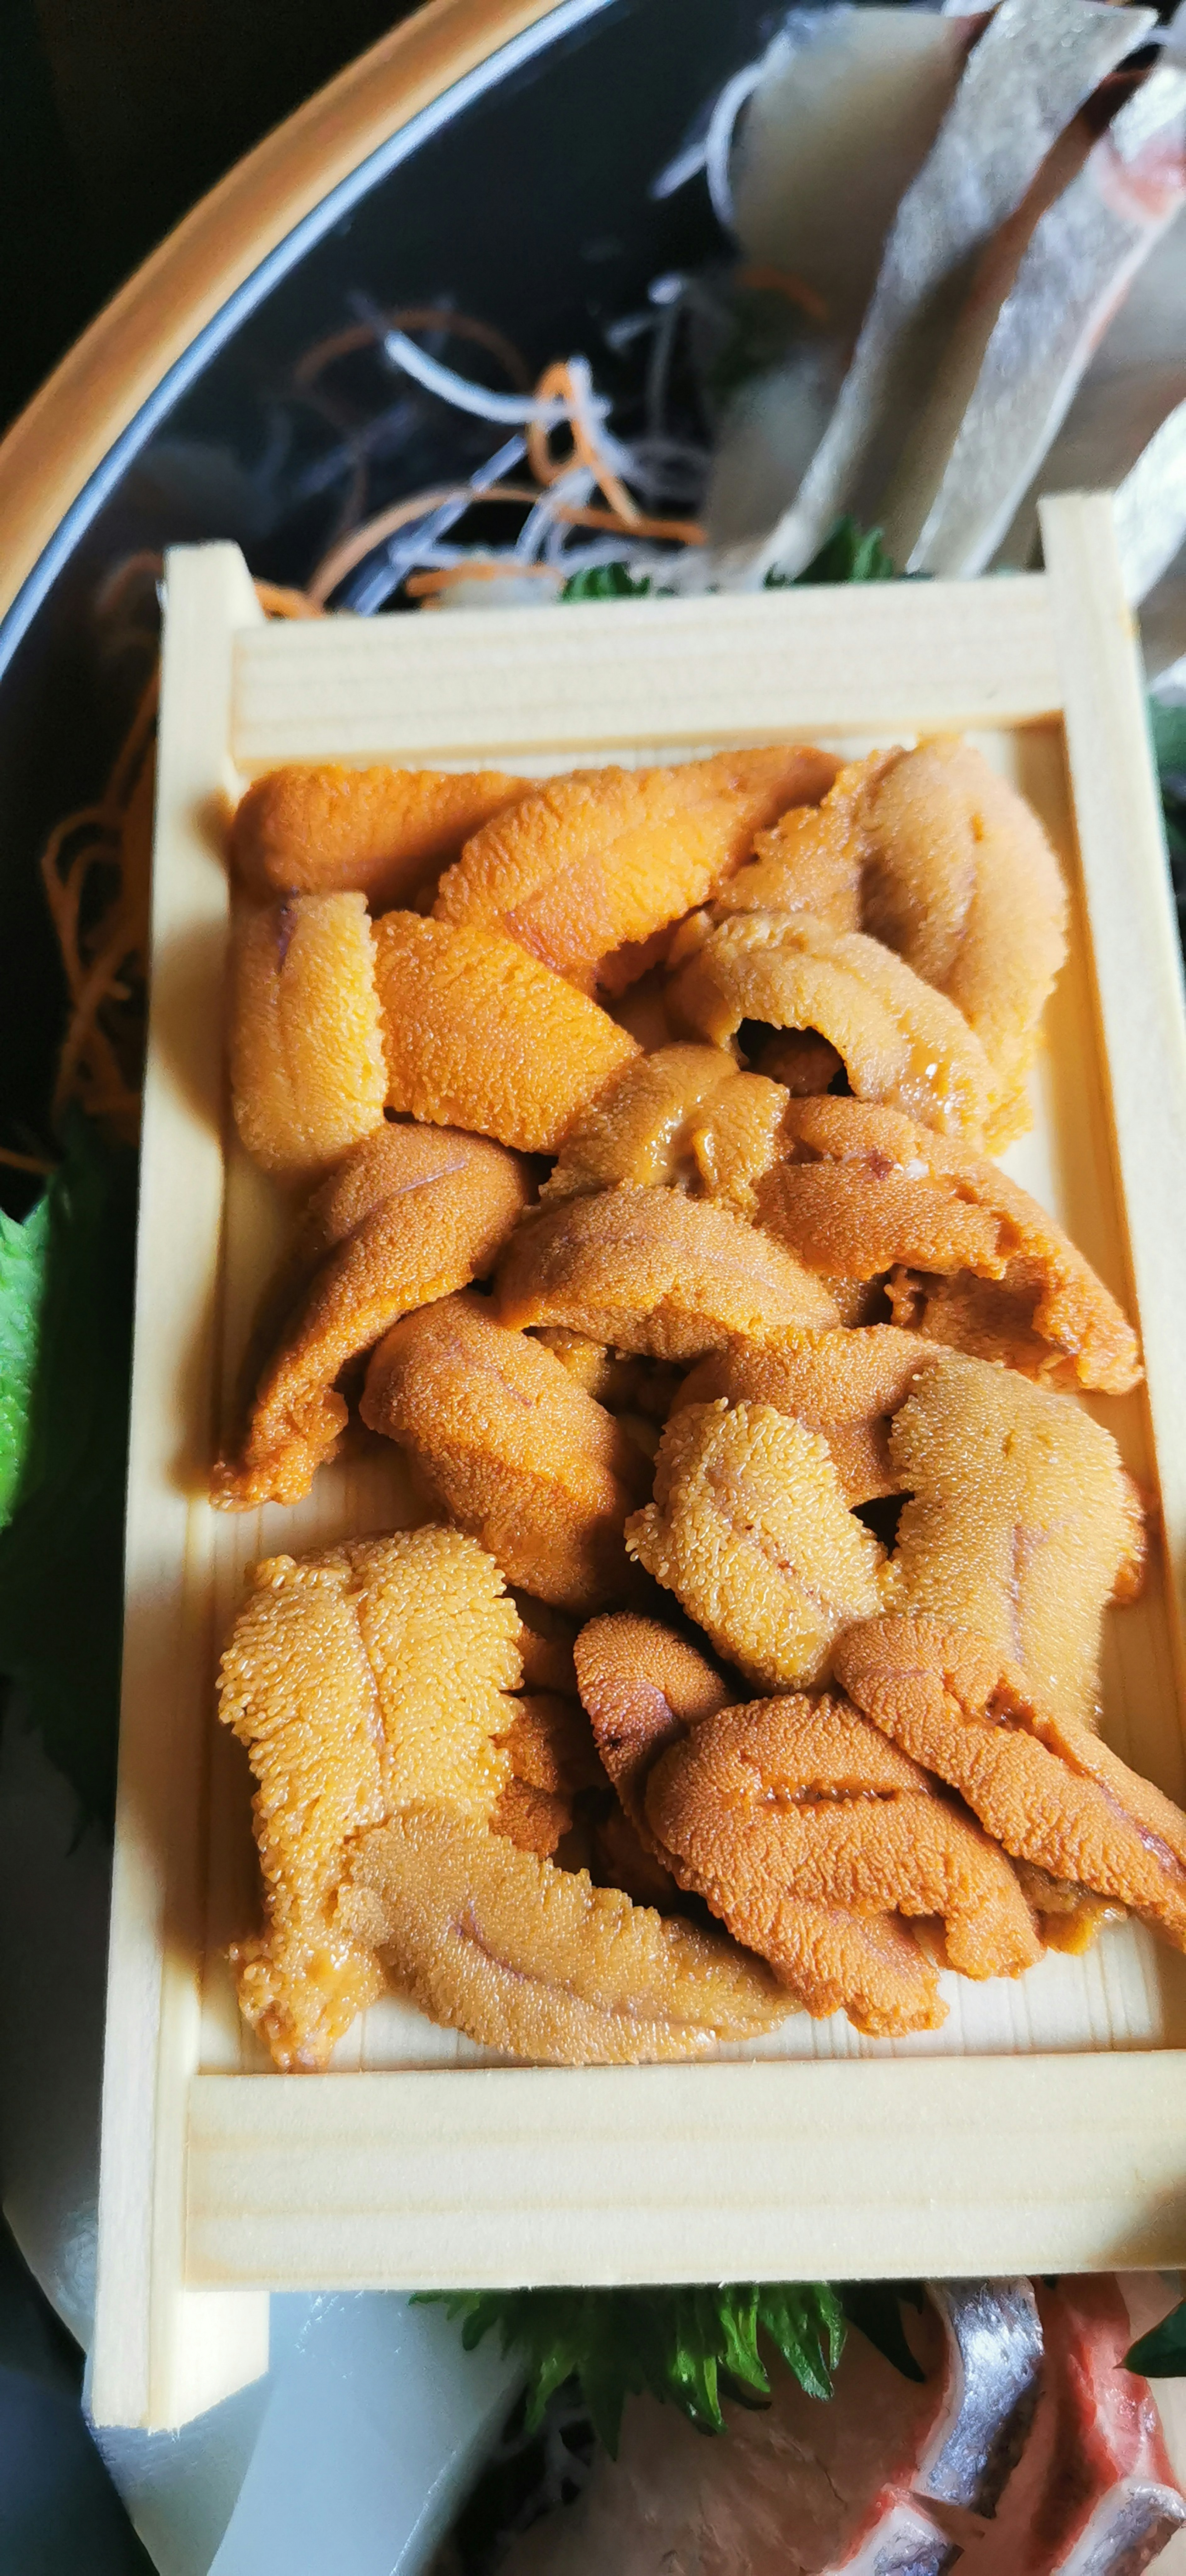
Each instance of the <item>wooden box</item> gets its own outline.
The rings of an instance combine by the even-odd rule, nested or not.
[[[226,814],[249,777],[292,757],[551,771],[610,758],[641,762],[735,744],[802,738],[858,749],[943,728],[968,731],[1033,800],[1061,852],[1073,889],[1072,953],[1048,1011],[1030,1136],[1007,1158],[1140,1319],[1148,1381],[1135,1397],[1100,1404],[1141,1482],[1160,1491],[1164,1544],[1144,1601],[1110,1618],[1105,1729],[1122,1754],[1180,1799],[1186,1786],[1182,1579],[1186,1520],[1186,1376],[1180,1348],[1186,1154],[1186,1045],[1179,960],[1137,660],[1105,500],[1070,497],[1045,506],[1043,576],[674,599],[266,626],[233,546],[177,551],[168,562],[127,1552],[127,1627],[104,2098],[94,2410],[99,2422],[174,2426],[265,2368],[269,2290],[908,2275],[1177,2265],[1186,2258],[1186,1962],[1134,1924],[1111,1929],[1084,1960],[1052,1955],[1019,1984],[950,1984],[943,2031],[890,2044],[796,2014],[775,2036],[693,2066],[565,2071],[502,2063],[390,1998],[362,2018],[323,2077],[277,2075],[239,2021],[224,1948],[254,1912],[246,1759],[214,1723],[213,1673],[247,1565],[258,1556],[395,1524],[411,1515],[397,1455],[323,1470],[306,1505],[229,1518],[209,1509],[202,1486],[252,1303],[280,1236],[279,1204],[230,1142],[222,1048]]]

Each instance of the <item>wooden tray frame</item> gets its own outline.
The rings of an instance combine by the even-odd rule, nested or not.
[[[127,1547],[127,1621],[104,2092],[93,2408],[99,2423],[175,2426],[266,2368],[269,2291],[529,2282],[882,2276],[1178,2265],[1186,2259],[1186,2051],[574,2070],[463,2069],[291,2077],[199,2071],[210,1750],[209,1617],[184,1579],[209,1508],[197,1497],[216,1408],[225,1181],[220,988],[228,909],[221,826],[245,776],[286,756],[474,761],[597,756],[599,746],[1061,724],[1065,733],[1119,1182],[1141,1324],[1180,1656],[1186,1568],[1186,1376],[1180,1358],[1181,1175],[1186,1172],[1186,1037],[1178,950],[1137,657],[1105,498],[1067,497],[1043,505],[1046,574],[974,584],[918,584],[694,601],[587,604],[572,618],[515,610],[265,628],[237,548],[180,549],[169,559],[152,930],[152,1006],[145,1102]]]

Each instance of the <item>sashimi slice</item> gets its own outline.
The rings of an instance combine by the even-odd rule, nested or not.
[[[1152,10],[1096,6],[1096,0],[1003,0],[973,52],[933,150],[903,198],[853,360],[831,423],[792,506],[770,535],[751,569],[759,575],[772,566],[794,575],[809,561],[842,510],[863,511],[871,472],[880,491],[907,446],[963,297],[971,264],[1020,205],[1050,150],[1084,100],[1155,24]]]
[[[1037,2299],[1046,2345],[1045,2381],[1031,2436],[985,2541],[969,2555],[976,2576],[1141,2576],[1186,2518],[1186,2502],[1174,2478],[1149,2383],[1122,2366],[1132,2335],[1128,2310],[1112,2275],[1065,2276],[1055,2289],[1039,2285]]]
[[[1155,70],[1119,112],[1076,176],[1038,221],[1010,289],[1001,300],[970,399],[949,446],[924,432],[915,445],[913,471],[886,512],[887,543],[910,571],[962,577],[979,574],[1003,540],[1020,501],[1063,418],[1093,350],[1138,268],[1186,201],[1186,68],[1169,66]]]
[[[1034,2292],[1028,2279],[956,2280],[928,2283],[928,2293],[944,2324],[950,2346],[946,2401],[914,2483],[917,2494],[991,2517],[1033,2423],[1042,2381],[1043,2337]]]
[[[759,2412],[729,2407],[725,2436],[708,2441],[676,2409],[643,2397],[627,2401],[617,2462],[600,2452],[580,2500],[537,2523],[503,2560],[499,2576],[945,2576],[960,2554],[927,2507],[910,2496],[912,2474],[943,2405],[946,2377],[937,2319],[925,2315],[920,2355],[931,2367],[924,2385],[905,2380],[857,2330],[850,2331],[830,2404],[808,2397],[781,2362],[772,2364],[773,2403]]]

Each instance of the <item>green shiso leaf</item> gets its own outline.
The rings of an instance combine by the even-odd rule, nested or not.
[[[1125,2367],[1148,2378],[1186,2376],[1186,2298],[1163,2321],[1135,2342],[1125,2356]]]
[[[0,1339],[0,1405],[5,1526],[0,1527],[0,1673],[20,1685],[49,1755],[72,1782],[84,1818],[110,1819],[113,1799],[121,1643],[123,1518],[131,1341],[136,1159],[131,1149],[108,1146],[91,1123],[77,1112],[66,1122],[64,1159],[24,1227],[8,1226],[3,1239]]]
[[[764,588],[775,589],[807,585],[896,580],[898,571],[882,542],[880,530],[864,531],[851,516],[840,519],[811,563],[797,577],[788,576],[773,568],[765,575]],[[625,562],[615,561],[572,574],[559,593],[560,604],[597,599],[637,598],[657,595],[649,575],[633,576]]]
[[[1149,702],[1149,718],[1155,759],[1159,774],[1164,821],[1169,852],[1174,868],[1181,921],[1184,897],[1183,872],[1186,868],[1186,705],[1168,705],[1151,698]],[[1186,932],[1186,919],[1180,924]]]
[[[460,2323],[464,2348],[472,2350],[488,2331],[497,2330],[504,2352],[517,2351],[524,2364],[528,2387],[527,2427],[539,2425],[550,2396],[571,2378],[578,2379],[598,2438],[615,2457],[625,2399],[644,2392],[678,2406],[698,2429],[714,2433],[725,2430],[722,2397],[749,2404],[767,2404],[771,2394],[762,2338],[780,2354],[811,2396],[829,2399],[846,2332],[843,2308],[827,2283],[600,2290],[556,2290],[443,2294],[448,2315]]]
[[[853,518],[845,515],[835,525],[816,555],[801,573],[793,578],[773,568],[766,574],[764,587],[771,589],[800,586],[891,580],[897,578],[897,569],[882,542],[880,529],[864,531]]]
[[[32,1392],[46,1276],[46,1259],[50,1233],[51,1203],[47,1192],[22,1224],[0,1211],[0,1530],[8,1525],[25,1470],[29,1447]]]
[[[645,597],[651,595],[651,582],[647,575],[633,576],[624,562],[615,561],[577,571],[564,583],[559,595],[560,605],[596,600]]]

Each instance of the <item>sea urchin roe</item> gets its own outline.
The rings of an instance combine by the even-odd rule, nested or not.
[[[285,765],[254,781],[241,799],[231,828],[231,861],[243,885],[256,898],[267,901],[274,893],[358,891],[376,913],[408,902],[431,873],[453,858],[471,834],[530,791],[531,782],[496,772],[458,773],[377,766],[358,770],[330,763]]]
[[[712,910],[717,923],[739,912],[808,913],[833,933],[859,929],[863,843],[854,823],[854,810],[865,787],[871,763],[862,762],[842,766],[822,803],[792,809],[755,839],[753,859],[715,893]]]
[[[991,1069],[983,1048],[954,1004],[925,983],[889,949],[860,933],[833,934],[809,916],[757,913],[726,919],[680,971],[670,987],[669,1006],[675,1023],[724,1047],[746,1021],[819,1034],[837,1050],[856,1098],[888,1103],[942,1133],[981,1140],[992,1089]]]
[[[691,1127],[726,1085],[739,1078],[731,1058],[720,1048],[688,1044],[661,1048],[625,1066],[601,1099],[569,1131],[551,1176],[540,1192],[544,1203],[627,1182],[639,1186],[689,1183],[696,1175],[690,1140]]]
[[[858,1328],[778,1334],[760,1346],[738,1339],[704,1360],[685,1379],[674,1407],[718,1401],[766,1403],[825,1440],[848,1507],[900,1491],[898,1472],[891,1461],[889,1443],[892,1418],[932,1359],[915,1335],[885,1324]]]
[[[435,1796],[463,1815],[490,1815],[511,1767],[500,1738],[514,1719],[512,1692],[520,1677],[516,1615],[494,1563],[473,1541],[442,1527],[429,1527],[299,1560],[284,1555],[257,1565],[219,1669],[220,1714],[246,1748],[258,1783],[253,1810],[264,1888],[266,1931],[234,1949],[241,2007],[282,2067],[316,2067],[383,1983],[372,1951],[344,1925],[337,1900],[349,1843],[411,1795]]]
[[[334,1386],[344,1366],[370,1348],[401,1314],[448,1294],[489,1269],[529,1198],[525,1168],[504,1148],[488,1140],[437,1128],[389,1123],[355,1150],[316,1196],[306,1216],[302,1240],[307,1251],[324,1247],[310,1283],[291,1309],[258,1378],[239,1455],[219,1462],[212,1481],[212,1500],[225,1509],[250,1509],[269,1499],[290,1504],[306,1495],[317,1467],[334,1453],[347,1420],[347,1405]]]
[[[599,963],[629,944],[641,943],[697,905],[747,855],[755,831],[785,809],[822,793],[836,771],[831,756],[802,746],[722,753],[708,760],[643,771],[609,768],[557,777],[475,835],[439,886],[436,919],[498,928],[586,993],[596,986]],[[635,963],[640,974],[651,959],[641,951]]]
[[[1119,1305],[1054,1219],[994,1163],[980,1159],[889,1108],[843,1098],[789,1103],[779,1131],[783,1157],[757,1180],[754,1195],[758,1221],[809,1267],[832,1279],[886,1279],[895,1320],[930,1338],[1007,1365],[1049,1384],[1124,1393],[1140,1380],[1136,1339]]]
[[[363,1836],[353,1852],[343,1912],[381,1951],[395,1978],[433,2020],[533,2063],[640,2063],[703,2056],[722,2041],[750,2037],[785,2018],[787,2001],[763,1964],[718,1935],[635,1906],[616,1889],[594,1887],[587,1873],[567,1871],[426,1801]]]
[[[707,1656],[658,1620],[620,1611],[593,1619],[582,1628],[575,1647],[577,1683],[600,1759],[618,1794],[623,1810],[646,1848],[668,1860],[649,1825],[645,1805],[646,1780],[659,1753],[682,1739],[688,1729],[725,1708],[732,1694]]]
[[[640,1187],[667,1185],[729,1200],[748,1213],[754,1176],[766,1170],[776,1155],[787,1094],[778,1084],[738,1070],[724,1049],[689,1044],[662,1047],[624,1068],[600,1102],[569,1131],[555,1168],[539,1194],[544,1203],[624,1183]]]
[[[985,1637],[922,1615],[884,1618],[853,1628],[837,1652],[837,1669],[851,1697],[893,1741],[953,1786],[1004,1850],[1079,1891],[1084,1889],[1146,1917],[1180,1949],[1186,1948],[1186,1816],[1148,1781],[1133,1773],[1096,1735],[1035,1691],[1017,1664],[1001,1657]]]
[[[647,1815],[662,1843],[690,1868],[694,1883],[739,1938],[768,1957],[815,2011],[832,2011],[840,2000],[868,2026],[873,1998],[812,1989],[810,1909],[830,1915],[943,1917],[950,1962],[974,1978],[1018,1974],[1041,1955],[1030,1913],[1005,1854],[938,1793],[931,1780],[843,1698],[794,1695],[729,1708],[657,1762],[647,1787]],[[919,2024],[911,2018],[920,1998],[908,1990],[905,1997],[880,1997],[881,2028],[933,2027],[933,2012]]]
[[[642,1484],[639,1457],[614,1419],[580,1388],[558,1360],[537,1342],[500,1324],[477,1296],[459,1295],[423,1308],[390,1331],[371,1360],[361,1407],[365,1422],[407,1447],[457,1523],[482,1538],[508,1578],[561,1607],[586,1612],[613,1597],[628,1575],[621,1536],[625,1517]]]
[[[391,911],[375,926],[375,965],[386,1065],[388,1106],[436,1124],[456,1125],[529,1152],[555,1153],[576,1117],[586,1112],[617,1072],[639,1052],[636,1042],[593,1002],[499,931],[467,922],[458,925]]]
[[[999,1217],[960,1182],[965,1172],[1003,1180],[993,1166],[967,1159],[912,1119],[882,1104],[825,1098],[789,1102],[780,1130],[781,1156],[757,1181],[754,1192],[758,1223],[813,1270],[827,1277],[872,1281],[907,1259],[934,1273],[968,1269],[995,1280],[1007,1266]]]
[[[1024,1082],[1036,1047],[1041,1012],[1065,957],[1066,896],[1055,854],[1033,810],[972,745],[950,736],[925,742],[871,779],[862,814],[869,850],[863,880],[862,925],[896,951],[917,973],[956,1003],[982,1043],[994,1069],[994,1096],[988,1140],[996,1150],[1029,1124]]]
[[[664,1433],[657,1461],[653,1502],[627,1522],[626,1543],[651,1575],[673,1592],[720,1652],[761,1687],[776,1688],[822,1680],[828,1672],[835,1638],[852,1621],[872,1616],[882,1606],[884,1552],[872,1534],[849,1512],[825,1441],[764,1403],[720,1403],[687,1406],[673,1415]]]
[[[934,1618],[980,1635],[1001,1659],[1021,1665],[1033,1690],[1068,1716],[1092,1726],[1098,1719],[1100,1642],[1104,1607],[1134,1550],[1132,1492],[1113,1440],[1073,1399],[1036,1388],[1015,1373],[960,1354],[938,1352],[894,1417],[888,1447],[900,1490],[909,1495],[899,1523],[895,1553],[885,1578],[884,1609]]]
[[[234,1116],[243,1144],[256,1162],[282,1180],[307,1182],[322,1175],[351,1145],[383,1124],[386,1081],[371,925],[360,893],[289,897],[259,909],[240,907],[233,918],[230,954],[230,1071]]]
[[[544,1209],[520,1227],[500,1263],[497,1286],[501,1318],[516,1327],[560,1326],[618,1350],[689,1361],[740,1332],[761,1340],[770,1332],[795,1323],[819,1326],[836,1320],[836,1309],[828,1291],[776,1245],[725,1207],[665,1188],[641,1189],[626,1185]]]
[[[587,1718],[578,1700],[550,1693],[519,1697],[504,1743],[512,1770],[491,1817],[492,1829],[522,1848],[550,1858],[573,1825],[573,1798],[584,1789],[606,1786],[605,1775],[597,1756]]]

